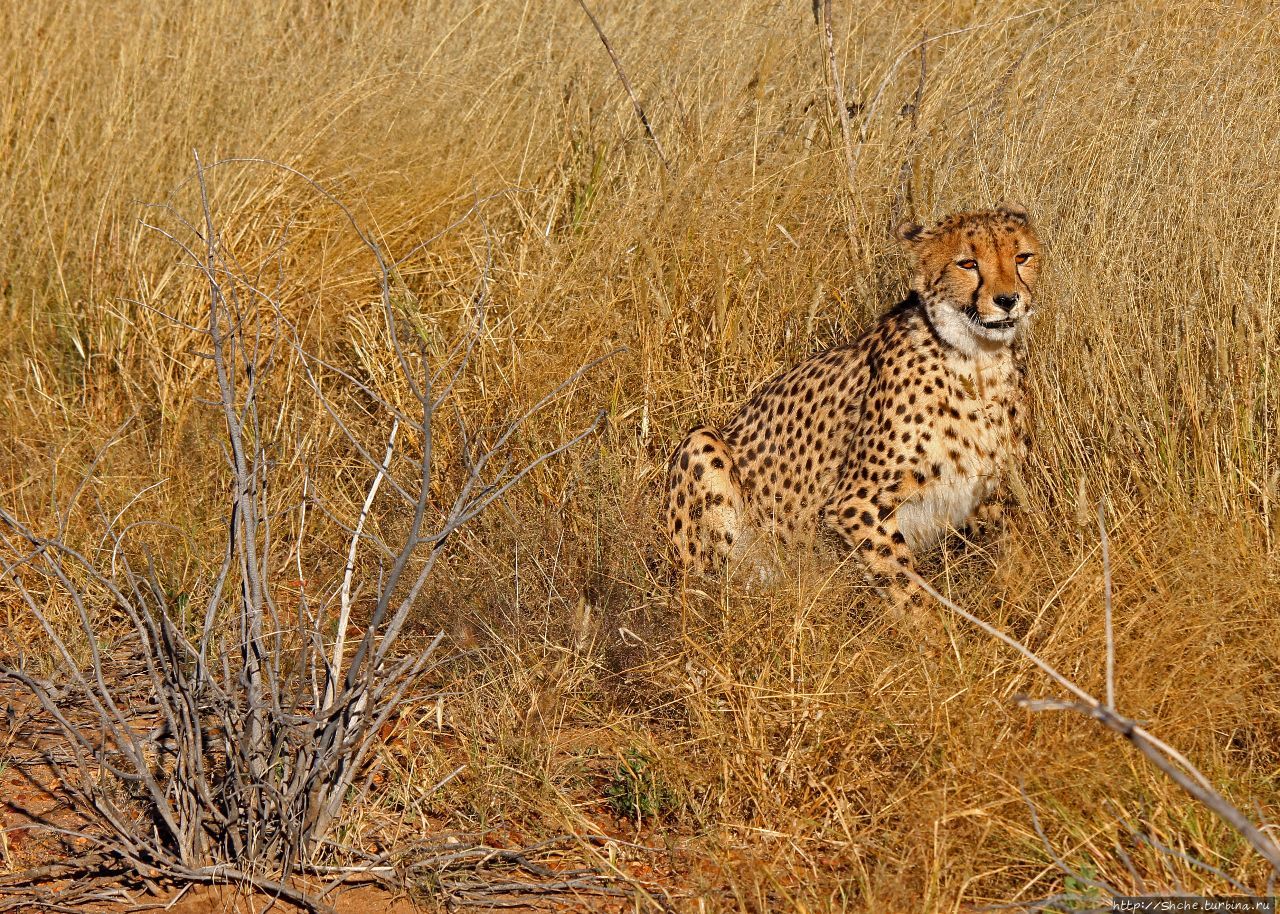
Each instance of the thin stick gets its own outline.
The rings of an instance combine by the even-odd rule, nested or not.
[[[1042,825],[1036,808],[1026,791],[1025,784],[1019,782],[1019,793],[1030,813],[1033,827],[1043,847],[1060,871],[1071,877],[1081,884],[1091,888],[1096,888],[1115,896],[1120,894],[1116,889],[1107,883],[1095,880],[1072,868],[1057,852],[1053,847]]]
[[[1113,610],[1111,569],[1109,551],[1109,541],[1105,520],[1105,499],[1100,499],[1098,506],[1098,520],[1100,533],[1104,583],[1104,619],[1106,647],[1106,703],[1109,708],[1115,709],[1115,648],[1113,628]]]
[[[340,596],[340,612],[333,649],[332,672],[326,685],[324,708],[331,705],[341,676],[346,632],[349,624],[351,605],[351,586],[357,550],[364,525],[383,478],[387,475],[399,426],[399,418],[393,420],[384,459],[376,473],[365,500],[350,542]]]
[[[872,119],[882,97],[892,79],[897,67],[908,57],[924,46],[943,39],[965,33],[1008,23],[1044,12],[1049,7],[1041,7],[999,20],[963,27],[926,38],[902,52],[889,67],[864,111],[859,132],[859,143],[857,152],[854,156],[855,164],[867,137]],[[830,0],[823,0],[824,4]]]
[[[658,156],[664,167],[669,168],[670,164],[664,151],[641,104],[635,94],[624,69],[608,38],[596,17],[587,6],[584,0],[578,0],[579,5],[591,22],[613,64],[623,86],[634,107],[637,115],[654,146]]]
[[[856,159],[854,153],[850,118],[834,47],[831,11],[831,0],[821,0],[821,29],[827,63],[829,103],[840,125],[843,155],[845,160],[847,184],[851,199],[855,187]],[[850,243],[856,235],[852,209],[852,200],[846,214]]]
[[[906,218],[916,219],[916,203],[914,193],[915,168],[912,161],[917,157],[919,142],[919,112],[923,97],[927,76],[927,33],[922,33],[922,39],[919,46],[920,54],[919,76],[911,111],[910,137],[904,157],[899,169],[899,185],[893,206],[893,225],[897,225]]]

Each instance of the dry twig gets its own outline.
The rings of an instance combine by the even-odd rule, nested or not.
[[[856,185],[856,163],[849,110],[839,66],[836,57],[832,25],[831,0],[818,0],[821,5],[821,33],[827,67],[828,100],[833,114],[836,118],[840,128],[843,156],[846,168],[847,185],[851,195]],[[850,240],[855,236],[851,209],[848,214]]]
[[[664,167],[670,168],[670,163],[645,111],[633,89],[621,62],[596,16],[591,11],[584,0],[578,0],[579,5],[590,21],[599,37],[605,49],[645,131],[652,142],[658,156]]]
[[[1134,721],[1121,715],[1080,687],[1021,642],[946,598],[915,573],[907,573],[928,594],[944,606],[992,637],[1011,647],[1047,674],[1051,679],[1074,697],[1070,699],[1032,699],[1022,695],[1016,698],[1018,705],[1032,711],[1070,710],[1090,718],[1123,737],[1186,792],[1237,831],[1275,871],[1280,872],[1280,849],[1272,839],[1217,791],[1207,777],[1181,753],[1153,735]],[[1114,655],[1113,636],[1108,625],[1108,656]]]

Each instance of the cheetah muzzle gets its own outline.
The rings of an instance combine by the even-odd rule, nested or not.
[[[1027,330],[1040,260],[1040,244],[1024,209],[1006,206],[992,210],[954,214],[930,227],[904,223],[896,233],[915,261],[909,293],[854,342],[823,351],[763,384],[724,426],[695,426],[675,450],[669,465],[665,523],[677,564],[704,572],[728,563],[768,574],[766,538],[785,545],[829,530],[854,551],[899,612],[920,603],[919,590],[910,577],[916,553],[935,544],[948,531],[965,527],[979,510],[991,510],[1006,472],[1026,451]]]

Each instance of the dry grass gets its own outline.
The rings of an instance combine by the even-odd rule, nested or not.
[[[864,140],[852,189],[827,101],[818,31],[805,5],[660,3],[598,10],[673,164],[663,170],[577,4],[320,3],[70,4],[39,1],[0,9],[5,80],[0,88],[0,422],[0,493],[37,526],[54,524],[49,494],[65,498],[97,448],[132,414],[88,494],[114,513],[153,482],[129,513],[177,525],[149,537],[175,592],[199,588],[222,524],[217,415],[205,405],[211,368],[155,309],[195,314],[202,278],[139,219],[174,225],[174,214],[139,206],[163,199],[192,216],[191,156],[265,155],[317,176],[400,254],[489,197],[474,217],[404,264],[399,292],[435,341],[455,330],[491,239],[494,310],[465,398],[474,425],[497,422],[609,347],[628,346],[523,434],[531,453],[608,407],[607,432],[532,478],[453,546],[448,577],[423,599],[419,623],[471,648],[444,709],[449,738],[433,737],[434,708],[390,754],[385,804],[408,822],[443,813],[477,826],[596,829],[617,759],[643,752],[664,784],[657,824],[691,853],[685,886],[709,910],[939,910],[1054,894],[1066,885],[1035,833],[1017,785],[1024,780],[1055,849],[1074,866],[1134,889],[1116,840],[1148,884],[1221,891],[1226,883],[1133,843],[1123,820],[1262,889],[1262,870],[1242,844],[1110,736],[1071,719],[1027,716],[1009,698],[1046,687],[1024,663],[948,619],[952,653],[928,662],[881,621],[876,603],[837,557],[819,555],[774,593],[700,592],[671,586],[660,560],[656,491],[665,454],[695,417],[723,417],[759,380],[808,353],[853,335],[902,289],[904,267],[885,230],[908,194],[922,217],[1010,198],[1030,208],[1051,248],[1035,342],[1036,462],[1004,546],[950,544],[928,570],[937,586],[1028,641],[1067,674],[1099,692],[1103,674],[1101,576],[1092,506],[1105,494],[1112,509],[1120,707],[1192,756],[1239,805],[1280,814],[1280,638],[1273,620],[1280,601],[1280,194],[1280,19],[1270,3],[1029,3],[835,4],[837,50]],[[311,347],[381,390],[391,378],[367,259],[339,218],[299,184],[260,166],[227,166],[214,173],[215,205],[243,262],[260,266]],[[354,519],[368,478],[286,362],[268,392],[288,479],[278,504],[297,504],[304,469],[336,516]],[[307,589],[331,589],[341,569],[341,531],[318,520],[306,540]],[[928,44],[928,78],[914,119],[919,36],[975,27]],[[4,599],[0,617],[18,647],[29,638],[17,603]],[[462,759],[470,768],[434,799],[421,793]],[[404,522],[389,500],[370,522],[390,537]],[[378,449],[386,430],[360,429]]]

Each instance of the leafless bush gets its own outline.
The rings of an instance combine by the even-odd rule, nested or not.
[[[46,537],[3,508],[4,577],[11,581],[50,644],[59,685],[17,667],[0,672],[31,690],[56,726],[62,743],[49,758],[61,765],[70,795],[93,824],[77,834],[95,846],[85,867],[113,866],[149,882],[244,882],[318,910],[324,902],[289,883],[291,874],[309,866],[330,841],[342,810],[369,789],[368,764],[381,728],[441,661],[440,637],[409,645],[405,626],[450,537],[539,465],[562,453],[600,427],[604,413],[553,449],[521,461],[511,439],[528,419],[567,391],[593,361],[483,443],[471,439],[458,411],[463,471],[460,484],[443,500],[433,447],[444,409],[467,370],[484,329],[490,268],[486,262],[470,300],[465,330],[442,357],[429,358],[424,337],[394,300],[397,267],[340,201],[313,181],[284,165],[260,160],[226,160],[204,168],[197,157],[193,189],[199,192],[200,218],[188,222],[174,206],[162,207],[178,228],[160,229],[207,281],[207,306],[200,331],[213,364],[229,482],[224,553],[198,613],[177,612],[150,552],[134,541],[139,527],[101,513],[107,565],[67,543],[67,517],[89,483],[94,466],[60,513],[60,528]],[[410,411],[399,408],[357,378],[307,352],[271,294],[261,288],[224,245],[210,205],[207,174],[232,163],[286,172],[338,209],[374,259],[387,340]],[[339,588],[316,603],[303,595],[294,612],[279,594],[280,506],[271,499],[279,457],[271,451],[262,400],[265,379],[284,353],[295,356],[321,405],[366,465],[371,477],[360,515],[352,526]],[[358,388],[388,429],[384,449],[368,446],[344,423],[320,376]],[[383,485],[405,503],[411,518],[400,542],[389,544],[367,530],[365,522]],[[102,607],[123,615],[135,647],[129,679],[119,657],[98,647]],[[358,555],[375,555],[379,570],[368,617],[353,629],[353,578]],[[75,608],[76,632],[60,631],[44,599],[59,591]],[[410,435],[420,453],[412,478],[396,479],[392,456]],[[82,640],[88,664],[77,658]]]

